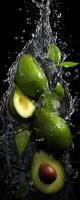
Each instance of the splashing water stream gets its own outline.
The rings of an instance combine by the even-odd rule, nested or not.
[[[31,1],[39,8],[40,12],[40,19],[37,26],[35,33],[32,39],[27,43],[26,44],[21,52],[17,57],[16,61],[13,63],[8,72],[7,80],[9,84],[9,88],[8,89],[3,96],[3,102],[0,108],[0,112],[1,114],[3,127],[2,130],[2,135],[0,138],[0,142],[2,150],[3,158],[3,162],[5,162],[5,165],[3,169],[2,180],[4,179],[5,194],[6,199],[10,199],[9,195],[11,195],[11,199],[15,197],[14,196],[16,190],[20,184],[26,184],[26,181],[30,191],[28,195],[28,200],[32,200],[33,198],[36,200],[36,196],[38,200],[41,198],[46,200],[46,195],[39,194],[33,186],[33,184],[30,178],[30,174],[31,162],[32,156],[36,149],[36,143],[31,137],[28,147],[25,152],[25,154],[22,159],[23,160],[20,160],[16,152],[16,150],[14,142],[14,133],[15,127],[19,124],[16,122],[10,117],[8,112],[7,105],[11,90],[14,84],[14,79],[16,71],[18,60],[21,55],[25,52],[32,53],[30,54],[34,55],[43,68],[45,72],[49,82],[50,87],[54,87],[58,80],[59,81],[64,84],[65,92],[65,97],[61,104],[61,114],[64,118],[69,120],[71,116],[74,111],[74,102],[69,92],[68,85],[69,84],[65,82],[62,77],[62,69],[60,68],[56,68],[50,61],[47,56],[47,48],[50,42],[57,42],[57,33],[53,35],[52,32],[49,20],[50,12],[50,5],[51,1],[50,0],[44,1],[46,0],[42,0],[42,3],[38,3],[34,0]],[[60,199],[63,200],[69,200],[70,196],[74,196],[72,188],[73,183],[71,179],[74,175],[74,169],[72,168],[70,160],[71,160],[71,156],[73,148],[69,151],[66,151],[62,153],[59,157],[59,158],[65,167],[66,171],[66,181],[65,186],[62,191],[61,191],[57,194],[51,196],[47,198],[49,200],[53,199],[56,200]],[[56,15],[59,21],[61,14]],[[63,59],[65,59],[67,55],[63,54]],[[53,152],[50,153],[54,154]]]

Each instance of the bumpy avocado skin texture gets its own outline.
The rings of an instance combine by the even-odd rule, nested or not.
[[[34,184],[37,189],[43,193],[49,194],[51,193],[55,193],[59,191],[63,187],[65,180],[65,174],[63,166],[60,163],[60,162],[53,158],[49,155],[43,151],[42,151],[35,153],[33,157],[32,167],[31,172],[31,177]],[[39,168],[42,163],[48,164],[53,167],[54,167],[57,173],[57,178],[54,182],[50,184],[46,184],[41,181],[39,177]]]
[[[39,94],[45,93],[44,92],[49,90],[48,86],[48,82],[43,70],[42,69],[39,65],[34,57],[31,56],[33,55],[28,54],[24,54],[20,57],[19,61],[16,74],[15,80],[17,84],[21,90],[24,94],[31,97],[35,97]]]
[[[46,110],[47,109],[41,108],[37,108],[34,114],[34,122],[33,126],[34,128],[34,135],[39,138],[44,138],[44,142],[51,146],[52,146],[58,149],[66,149],[70,147],[72,142],[72,138],[70,130],[67,124],[65,123],[67,122],[56,114]]]

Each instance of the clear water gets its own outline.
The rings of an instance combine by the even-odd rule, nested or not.
[[[1,105],[0,110],[2,121],[2,133],[0,139],[0,143],[1,153],[3,156],[3,162],[5,162],[5,165],[1,174],[2,179],[4,179],[5,190],[5,194],[4,199],[14,198],[15,194],[15,192],[20,185],[24,185],[26,184],[29,189],[29,193],[27,197],[28,200],[32,200],[32,199],[36,200],[41,198],[46,200],[46,195],[41,194],[35,189],[31,180],[30,175],[31,162],[33,153],[37,150],[39,143],[35,142],[31,136],[30,142],[27,149],[26,150],[24,156],[20,160],[17,154],[14,139],[15,137],[14,132],[15,128],[18,124],[16,121],[11,118],[8,112],[7,105],[8,99],[10,95],[11,89],[13,87],[14,83],[14,79],[16,71],[18,60],[21,55],[25,52],[31,53],[31,54],[35,56],[38,61],[41,65],[45,72],[49,82],[50,87],[54,87],[58,80],[59,81],[64,84],[65,91],[65,95],[66,94],[64,99],[61,103],[61,107],[60,111],[62,116],[69,121],[70,121],[72,115],[74,111],[74,102],[76,98],[76,96],[73,100],[68,87],[70,82],[66,82],[63,78],[63,73],[62,69],[58,68],[55,67],[50,61],[47,56],[47,48],[49,44],[49,43],[58,41],[59,45],[64,47],[62,49],[67,45],[66,43],[62,43],[58,37],[58,32],[55,31],[57,24],[59,25],[59,22],[61,17],[61,13],[58,13],[56,9],[54,12],[54,15],[56,18],[53,25],[54,26],[54,33],[53,35],[49,20],[50,14],[50,4],[53,2],[49,0],[45,1],[45,0],[40,1],[31,0],[38,8],[40,13],[40,19],[37,25],[37,27],[35,31],[36,32],[32,34],[32,39],[26,43],[26,44],[22,50],[18,55],[15,62],[12,65],[9,69],[6,81],[10,84],[9,85],[8,89],[3,96],[3,102]],[[60,154],[56,153],[51,150],[47,150],[62,162],[65,168],[66,172],[66,180],[64,188],[58,193],[54,195],[50,195],[47,199],[50,200],[54,199],[55,200],[61,199],[62,200],[69,200],[71,196],[73,200],[74,198],[73,185],[73,179],[77,177],[78,173],[72,168],[71,163],[71,156],[74,148],[74,144],[73,147],[68,151],[64,151],[64,152]],[[67,56],[62,51],[62,53],[64,61]],[[67,72],[66,72],[65,76],[69,77],[71,73]],[[30,23],[30,19],[27,19],[27,23]],[[16,41],[18,39],[17,35],[16,37]],[[20,12],[22,8],[19,8]],[[25,33],[25,30],[23,30],[23,33]],[[23,38],[20,39],[23,41]],[[77,108],[77,103],[76,106]]]

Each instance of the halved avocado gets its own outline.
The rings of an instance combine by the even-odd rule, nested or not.
[[[64,169],[60,162],[53,158],[45,152],[44,151],[40,151],[40,152],[35,153],[33,157],[32,167],[31,172],[31,177],[34,184],[36,188],[42,192],[43,193],[48,193],[46,194],[54,193],[58,192],[63,187],[65,180],[65,174]]]
[[[31,117],[35,109],[35,106],[33,101],[28,97],[23,94],[17,86],[15,86],[12,90],[8,105],[10,113],[15,119],[18,119],[19,117],[26,118]]]

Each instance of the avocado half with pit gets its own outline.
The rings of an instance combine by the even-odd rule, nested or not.
[[[8,106],[10,114],[16,119],[24,118],[25,119],[31,117],[35,109],[35,106],[34,101],[33,101],[28,97],[23,94],[17,86],[15,86],[12,90],[9,100]]]
[[[55,193],[62,189],[63,185],[64,187],[65,177],[65,172],[63,167],[61,163],[43,151],[42,151],[35,153],[33,157],[32,167],[31,172],[31,177],[34,184],[37,189],[43,193],[49,194],[51,193]]]

